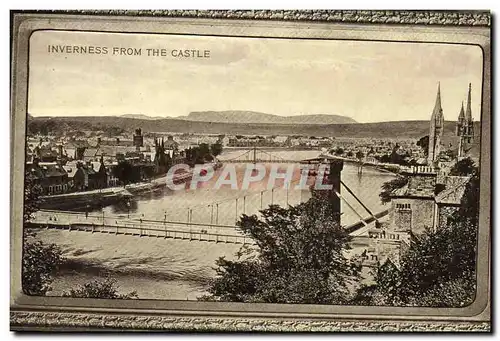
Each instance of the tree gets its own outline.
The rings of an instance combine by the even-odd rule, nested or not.
[[[357,151],[355,155],[358,160],[359,160],[363,159],[365,155],[364,154],[362,151]]]
[[[211,283],[208,290],[209,295],[200,299],[209,300],[243,302],[340,304],[348,301],[349,293],[348,286],[358,275],[356,265],[350,262],[341,253],[347,248],[350,237],[331,217],[331,210],[328,203],[314,195],[308,202],[287,208],[272,205],[267,209],[261,211],[262,217],[243,215],[238,223],[239,228],[256,242],[256,247],[240,249],[237,260],[231,261],[221,257],[217,262],[217,276]]]
[[[417,146],[420,146],[426,157],[428,155],[429,141],[429,135],[427,135],[421,138],[417,141]]]
[[[473,160],[469,158],[466,158],[459,161],[452,167],[450,171],[450,175],[461,176],[466,176],[471,175],[478,172],[478,170]]]
[[[43,187],[35,183],[34,178],[30,173],[26,173],[25,177],[24,190],[24,200],[23,221],[26,225],[32,219],[35,212],[39,210],[42,202],[41,196],[43,192]]]
[[[106,136],[110,138],[118,136],[124,133],[125,131],[125,130],[119,127],[113,126],[107,126],[102,129]]]
[[[113,169],[113,175],[125,186],[130,183],[134,181],[135,179],[133,167],[131,163],[127,161],[120,161]]]
[[[205,143],[200,143],[198,147],[202,158],[209,154],[210,154],[210,148],[209,144]]]
[[[33,242],[28,242],[25,240],[23,247],[22,274],[22,288],[24,293],[28,295],[33,295],[42,296],[51,290],[51,284],[53,281],[53,274],[63,262],[62,250],[56,245],[54,244],[47,245],[39,241]]]
[[[23,232],[22,280],[22,288],[24,293],[28,295],[44,295],[51,290],[51,284],[53,280],[53,274],[63,262],[62,250],[55,244],[46,245],[40,241],[32,241],[36,234],[30,227],[30,222],[34,214],[39,210],[41,201],[40,196],[42,192],[41,186],[35,183],[34,179],[30,174],[26,174],[24,188]]]
[[[135,291],[125,294],[120,294],[118,291],[118,287],[116,284],[116,280],[109,277],[103,280],[94,280],[84,284],[75,289],[72,289],[68,292],[63,292],[63,297],[88,298],[115,299],[128,299],[137,298],[137,292]]]
[[[343,148],[339,147],[337,147],[334,152],[336,156],[337,154],[338,156],[342,155],[344,152]]]
[[[348,157],[353,157],[353,155],[354,155],[352,151],[348,151],[346,155]]]
[[[213,157],[217,157],[218,156],[222,153],[223,147],[221,143],[215,143],[210,146],[210,151]]]
[[[374,278],[375,284],[367,285],[362,285],[356,292],[350,303],[354,305],[400,305],[401,303],[399,297],[399,291],[401,284],[401,277],[400,272],[396,265],[388,259],[382,264],[378,264],[377,268],[374,270],[375,274]]]
[[[386,182],[382,185],[382,189],[379,195],[380,199],[382,203],[387,203],[391,201],[391,195],[394,190],[401,188],[407,184],[409,180],[408,177],[404,176],[399,176],[387,182]]]

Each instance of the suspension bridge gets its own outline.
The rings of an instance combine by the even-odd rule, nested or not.
[[[224,157],[219,157],[220,161],[227,163],[297,163],[303,160],[298,159],[291,159],[282,157],[279,155],[270,151],[259,148],[255,146],[253,148],[246,150],[242,151],[239,155],[226,158]],[[376,164],[372,162],[367,162],[370,160],[356,159],[349,159],[344,157],[330,156],[328,158],[333,158],[354,164],[357,166],[357,172],[362,175],[363,171],[363,167],[366,165],[375,167],[380,170],[385,170],[385,167],[380,167]],[[321,154],[318,150],[318,154],[321,155]],[[296,151],[299,153],[301,151]]]
[[[256,147],[251,148],[253,149],[245,150],[239,155],[228,158],[219,157],[222,162],[227,163],[288,163],[296,163],[300,160],[294,159],[287,159],[280,156],[270,151],[263,150]]]
[[[241,244],[254,244],[254,241],[236,225],[242,214],[252,214],[271,205],[287,206],[308,200],[309,196],[302,198],[293,197],[290,190],[291,185],[279,192],[277,188],[259,190],[244,193],[240,192],[234,197],[207,203],[202,203],[185,208],[183,213],[178,210],[169,213],[165,212],[162,219],[156,219],[139,214],[127,212],[120,214],[108,215],[103,211],[99,212],[78,212],[54,210],[41,210],[36,213],[30,226],[39,228],[65,230],[69,232],[80,231],[91,233],[100,233],[141,237],[148,237],[201,242]],[[390,211],[384,210],[376,213],[369,209],[362,201],[340,178],[340,174],[337,188],[332,189],[336,198],[344,203],[346,208],[353,212],[359,220],[354,223],[342,226],[347,232],[352,233],[387,215]],[[292,179],[290,185],[296,183],[301,179]]]
[[[234,197],[216,201],[194,205],[184,209],[183,218],[180,211],[168,213],[164,211],[163,219],[156,219],[139,214],[130,215],[130,211],[122,214],[106,216],[104,210],[100,213],[78,212],[54,210],[41,210],[36,213],[31,223],[32,227],[40,228],[110,234],[185,240],[189,241],[242,244],[255,244],[251,238],[238,228],[237,223],[242,214],[253,214],[272,205],[279,205],[285,207],[309,200],[310,195],[309,190],[302,191],[300,199],[296,194],[290,195],[291,184],[297,183],[300,179],[291,179],[290,186],[280,191],[281,198],[277,196],[277,188],[265,189],[248,192],[240,192]],[[337,184],[333,189],[340,210],[340,200],[344,203],[346,208],[353,212],[359,220],[354,223],[342,226],[347,232],[352,233],[383,217],[388,214],[388,209],[376,213],[369,209],[356,194],[341,180],[339,170]],[[288,160],[270,152],[254,148],[244,152],[238,156],[222,161],[229,163],[255,163],[259,162],[284,163],[312,163],[317,165],[328,160],[328,157],[321,157],[305,160]],[[346,198],[346,193],[341,194],[341,187],[346,192],[350,199]],[[305,191],[308,195],[302,198]]]

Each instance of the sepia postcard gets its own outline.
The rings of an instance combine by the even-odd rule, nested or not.
[[[490,12],[416,11],[149,11],[11,12],[11,155],[11,329],[17,331],[98,331],[103,330],[170,331],[261,331],[490,332],[491,31]]]

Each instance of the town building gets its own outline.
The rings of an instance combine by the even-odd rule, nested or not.
[[[436,230],[441,226],[445,225],[449,216],[455,211],[459,209],[466,186],[470,179],[468,176],[452,176],[443,174],[431,167],[419,166],[407,169],[408,182],[406,185],[394,191],[391,195],[391,216],[390,221],[395,230],[408,232],[413,235],[419,235],[428,229]]]
[[[133,145],[135,146],[137,151],[139,151],[141,147],[145,146],[144,145],[144,141],[141,129],[139,128],[135,130],[135,134],[133,136]]]
[[[100,163],[94,163],[89,161],[85,163],[81,162],[76,162],[76,171],[74,171],[73,180],[73,186],[74,190],[78,191],[82,191],[98,189],[103,189],[108,187],[108,171],[105,166],[102,158]]]
[[[47,195],[66,193],[69,189],[68,180],[68,175],[65,169],[61,165],[56,162],[41,162],[36,157],[32,162],[26,164],[26,177],[35,185],[40,185],[42,189],[42,194]]]

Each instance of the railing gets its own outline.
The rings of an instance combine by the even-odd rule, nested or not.
[[[74,231],[80,231],[92,233],[101,233],[119,235],[125,235],[143,237],[151,237],[169,239],[176,239],[192,241],[200,241],[220,243],[244,244],[255,244],[251,237],[243,235],[227,234],[215,233],[207,231],[194,231],[173,229],[166,227],[139,226],[136,224],[110,225],[105,225],[81,223],[58,224],[53,222],[51,223],[31,223],[32,228],[41,228]]]
[[[231,159],[229,160],[225,160],[222,162],[227,163],[251,163],[255,162],[262,163],[297,163],[301,162],[299,160],[295,160],[277,159],[276,160],[272,159],[273,160],[265,159],[255,159],[255,161],[252,159]]]

